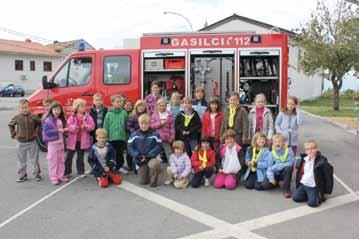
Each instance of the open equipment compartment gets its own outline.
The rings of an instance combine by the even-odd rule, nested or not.
[[[254,99],[257,94],[262,93],[267,97],[267,107],[269,107],[275,115],[278,114],[280,105],[280,81],[281,77],[280,72],[280,50],[266,49],[254,49],[250,50],[246,49],[239,49],[239,61],[240,65],[239,70],[239,88],[241,104],[249,108],[253,107]]]
[[[167,100],[169,100],[172,93],[176,91],[182,96],[186,95],[185,94],[185,58],[186,54],[185,51],[154,51],[150,52],[144,52],[143,55],[143,93],[142,91],[144,97],[151,93],[151,84],[154,80],[158,82],[161,89],[160,95]]]
[[[229,96],[231,92],[235,89],[234,83],[234,68],[235,50],[229,49],[216,49],[212,50],[206,49],[201,50],[191,50],[190,53],[191,72],[190,77],[190,94],[194,99],[194,94],[195,88],[200,86],[204,88],[207,100],[212,96],[218,97],[222,103],[225,103]]]

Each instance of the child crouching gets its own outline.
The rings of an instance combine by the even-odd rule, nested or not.
[[[240,153],[241,148],[235,141],[235,132],[230,129],[225,132],[223,137],[225,141],[225,144],[221,146],[220,152],[220,156],[221,160],[217,164],[218,173],[217,174],[214,181],[214,187],[218,188],[222,188],[224,187],[230,190],[235,189],[237,185],[238,172],[241,170],[240,157],[239,153]]]
[[[283,181],[282,188],[284,192],[283,193],[285,198],[290,198],[291,196],[290,186],[291,182],[293,169],[294,159],[294,155],[292,149],[285,144],[285,139],[283,135],[279,134],[275,134],[273,137],[273,144],[271,154],[273,165],[268,167],[267,174],[269,179],[264,186],[264,189],[270,189],[276,186],[279,181]]]
[[[188,177],[191,171],[191,162],[188,156],[185,151],[185,146],[183,142],[181,141],[175,141],[173,144],[173,149],[174,153],[172,153],[169,159],[170,167],[167,168],[167,174],[168,178],[165,182],[166,185],[173,184],[178,189],[183,189],[187,187],[189,183]]]
[[[139,179],[139,183],[144,185],[149,183],[151,187],[156,187],[158,179],[161,169],[161,159],[160,154],[162,149],[161,144],[161,140],[159,134],[150,128],[151,120],[150,116],[147,114],[142,114],[139,118],[140,129],[132,133],[128,141],[128,151],[131,156],[134,160],[138,171]]]
[[[117,185],[121,184],[122,180],[121,175],[117,173],[117,164],[115,151],[111,145],[106,142],[107,136],[107,130],[100,128],[96,130],[96,142],[91,148],[88,158],[88,163],[92,169],[92,173],[97,180],[100,187],[108,187],[109,182],[113,182],[116,186]]]

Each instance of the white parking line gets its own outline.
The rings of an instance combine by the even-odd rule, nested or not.
[[[349,193],[354,193],[354,190],[352,189],[346,184],[338,177],[334,174],[334,178],[346,189]]]
[[[225,233],[238,238],[262,239],[266,239],[266,238],[245,230],[238,228],[234,233],[230,233],[234,230],[233,225],[221,219],[215,217],[172,200],[160,195],[128,182],[123,181],[121,185],[118,185],[118,188],[123,189],[134,194],[152,202],[166,208],[171,210],[177,213],[200,223],[215,229],[219,229],[222,231],[217,234],[219,235],[213,234],[209,235],[206,237],[200,237],[203,238],[217,238]],[[186,238],[192,238],[190,237],[183,237]]]
[[[187,206],[145,189],[128,182],[123,182],[119,187],[136,195],[175,212],[214,229],[212,230],[183,237],[180,239],[196,239],[215,238],[217,239],[229,237],[242,238],[249,238],[262,239],[266,238],[252,232],[254,230],[266,227],[298,218],[320,212],[359,200],[357,193],[355,192],[334,198],[329,199],[318,208],[312,208],[306,205],[258,218],[235,224],[231,224],[225,221]]]
[[[42,198],[16,214],[4,221],[0,224],[0,229],[14,220],[24,214],[38,205],[49,198],[70,185],[75,182],[79,179],[83,177],[81,176],[77,176],[77,177],[73,179],[67,183],[63,185],[57,189],[48,194]]]
[[[312,208],[306,205],[305,205],[292,209],[250,220],[236,224],[234,224],[231,230],[220,230],[216,229],[200,233],[194,234],[190,236],[179,238],[182,239],[197,239],[214,238],[218,239],[233,236],[239,238],[240,233],[244,231],[251,231],[259,229],[270,226],[276,224],[281,223],[320,212],[340,206],[359,200],[358,192],[348,194],[341,196],[329,199],[319,207],[315,208]],[[259,236],[259,235],[253,233],[254,235]]]

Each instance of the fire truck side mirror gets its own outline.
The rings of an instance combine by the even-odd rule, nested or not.
[[[49,89],[49,85],[47,80],[47,76],[45,74],[42,78],[42,85],[43,89]]]

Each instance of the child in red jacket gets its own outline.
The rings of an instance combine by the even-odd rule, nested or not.
[[[220,144],[219,140],[220,136],[220,131],[221,123],[223,119],[223,113],[221,112],[219,99],[215,97],[210,99],[209,104],[208,110],[203,114],[202,123],[202,130],[201,135],[202,137],[207,136],[211,137],[215,140],[213,142],[214,150],[217,151],[218,149]]]
[[[212,175],[214,171],[215,161],[215,153],[213,149],[211,147],[212,141],[210,137],[206,137],[201,138],[200,143],[200,144],[197,148],[193,153],[191,157],[191,162],[194,173],[191,184],[193,188],[197,188],[200,187],[203,178],[204,176],[204,182],[205,186],[209,186],[210,184],[209,180]]]

